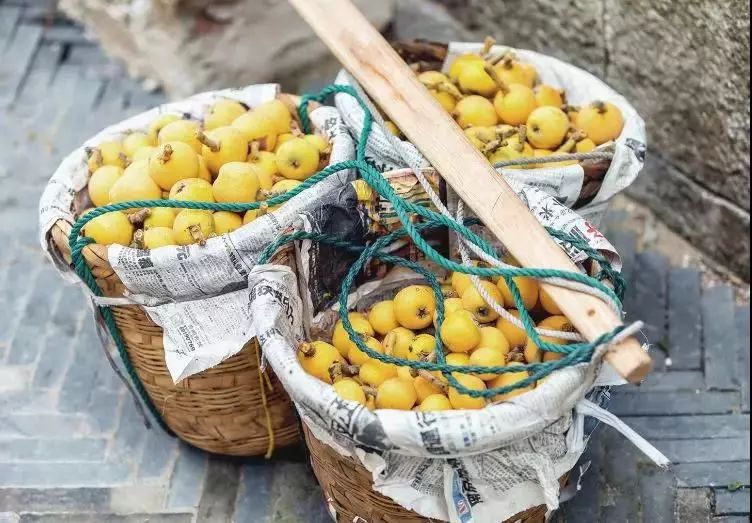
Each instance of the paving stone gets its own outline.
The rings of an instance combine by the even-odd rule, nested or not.
[[[668,392],[648,391],[650,392],[614,392],[608,409],[618,416],[653,415],[710,414],[732,413],[740,408],[740,395],[736,392],[705,392],[699,393],[682,391]]]
[[[164,506],[167,495],[167,485],[158,485],[146,483],[144,484],[134,484],[114,487],[110,489],[110,502],[109,511],[118,514],[136,513],[161,512]]]
[[[130,397],[125,397],[123,393],[124,387],[120,386],[114,390],[103,390],[99,389],[92,391],[88,408],[86,410],[90,416],[89,423],[91,430],[96,433],[109,433],[114,431],[118,420],[118,415],[121,410],[124,401],[131,401]]]
[[[10,364],[28,364],[36,361],[40,353],[49,316],[51,306],[57,301],[57,293],[59,276],[49,263],[45,263],[40,269],[33,281],[31,293],[22,313],[23,320],[15,332],[10,342],[10,348],[7,359]]]
[[[84,321],[80,332],[74,342],[74,358],[65,376],[63,386],[60,393],[59,405],[61,412],[83,411],[89,402],[96,376],[92,368],[99,359],[103,358],[101,343],[97,334],[93,318],[89,317]]]
[[[191,513],[162,513],[140,514],[71,514],[67,513],[51,514],[28,514],[21,514],[19,523],[146,523],[193,523],[195,516]]]
[[[560,520],[573,523],[587,521],[600,512],[600,500],[602,480],[601,469],[603,458],[602,446],[595,441],[599,434],[592,440],[578,466],[590,460],[590,465],[581,480],[580,489],[572,500],[564,503],[559,511]]]
[[[734,302],[733,291],[729,286],[717,286],[704,290],[702,298],[704,369],[708,388],[727,390],[737,388],[739,383],[736,379],[737,349]]]
[[[53,438],[58,437],[62,434],[77,434],[84,425],[85,417],[80,414],[22,414],[12,413],[0,415],[0,438],[5,439],[29,437],[27,438]]]
[[[67,438],[65,439],[24,439],[0,440],[0,461],[6,462],[19,461],[67,462],[100,462],[104,460],[107,440],[103,439],[81,438],[76,439]]]
[[[750,454],[748,437],[744,438],[719,438],[709,439],[655,440],[654,445],[674,463],[691,463],[711,461],[715,462],[742,461],[750,459]]]
[[[0,5],[0,53],[2,53],[7,47],[15,30],[16,26],[21,14],[21,8],[16,6],[4,6]]]
[[[645,322],[644,332],[650,343],[660,350],[651,350],[651,356],[654,361],[655,370],[662,371],[665,366],[665,351],[667,344],[667,332],[666,328],[667,314],[667,288],[668,260],[663,256],[654,252],[645,252],[637,255],[634,283],[634,302],[633,319],[640,319]]]
[[[176,448],[177,450],[179,440],[175,437],[169,435],[158,426],[155,425],[146,432],[146,439],[138,470],[139,477],[146,478],[162,478],[169,472],[177,456]]]
[[[676,519],[677,523],[697,523],[709,521],[712,510],[712,495],[710,489],[691,489],[679,488],[676,493]]]
[[[46,388],[59,386],[73,359],[74,339],[73,335],[67,335],[63,333],[60,327],[54,326],[45,338],[35,370],[32,382],[35,388]]]
[[[238,490],[238,485],[240,473],[240,463],[217,457],[209,460],[205,482],[205,487],[199,505],[197,520],[202,521],[221,521],[230,522],[233,516],[234,504]]]
[[[112,446],[109,454],[109,458],[114,461],[120,461],[137,462],[143,450],[147,429],[143,422],[141,415],[137,410],[133,401],[126,401],[123,405],[123,409],[120,415],[119,425],[113,439]]]
[[[17,391],[27,389],[30,381],[33,370],[33,367],[21,365],[7,365],[0,368],[0,392],[9,391]]]
[[[28,390],[22,391],[0,392],[0,413],[12,412],[16,414],[43,413],[51,413],[56,411],[57,396],[55,391],[45,390],[37,390],[34,394],[30,394]]]
[[[702,329],[700,275],[699,270],[692,268],[673,268],[669,271],[668,280],[668,338],[669,354],[671,358],[672,369],[681,370],[696,370],[702,368]]]
[[[750,307],[748,305],[736,308],[736,322],[737,344],[739,354],[737,367],[738,371],[737,375],[742,397],[742,410],[749,413],[750,407]]]
[[[660,417],[654,416],[633,417],[626,415],[621,419],[642,436],[651,441],[659,439],[677,439],[728,438],[742,437],[749,433],[750,423],[749,415],[731,414],[733,415],[706,415],[686,416],[676,415]]]
[[[639,484],[641,504],[641,517],[642,521],[653,523],[670,523],[674,521],[674,505],[675,479],[672,471],[662,469],[652,465],[643,465],[639,467]]]
[[[638,488],[638,476],[637,467],[638,451],[617,432],[611,429],[604,429],[600,435],[605,459],[602,466],[602,505],[600,516],[604,521],[637,521],[640,502],[640,492]]]
[[[40,266],[37,262],[37,256],[32,256],[27,250],[20,248],[16,245],[13,249],[13,253],[8,266],[8,274],[13,276],[8,278],[0,290],[0,303],[4,303],[4,313],[0,315],[0,344],[9,343],[13,336],[24,306],[31,291],[30,283],[33,283]],[[26,278],[14,277],[18,274],[25,274]]]
[[[12,103],[27,71],[42,34],[42,29],[35,25],[21,24],[16,27],[13,38],[7,46],[0,62],[0,107],[7,107]]]
[[[715,490],[715,514],[720,515],[740,515],[749,514],[750,510],[750,493],[749,489],[741,489],[736,491],[722,490]]]
[[[701,371],[693,371],[671,370],[667,372],[653,372],[649,374],[644,382],[637,387],[630,389],[630,391],[642,392],[649,391],[692,391],[703,390],[705,386],[704,375]]]
[[[207,455],[185,444],[180,444],[180,451],[170,483],[169,494],[167,505],[168,509],[188,508],[197,506],[200,500],[204,481],[204,477],[207,464]]]
[[[316,481],[307,463],[280,462],[273,463],[275,470],[272,481],[267,512],[267,518],[272,521],[306,521],[312,523],[323,523],[331,521],[331,517],[326,509],[321,490]]]
[[[110,507],[110,488],[75,488],[71,489],[61,488],[0,488],[0,505],[3,509],[19,512],[31,510],[41,512],[60,511],[64,510],[72,512],[84,512],[105,511]]]
[[[83,462],[65,463],[37,462],[32,463],[27,462],[23,463],[0,463],[0,487],[79,487],[120,485],[132,479],[133,475],[133,468],[131,464],[115,463],[109,463],[106,467],[99,463],[87,463]]]
[[[267,462],[255,459],[251,459],[242,466],[238,491],[235,503],[233,523],[240,523],[254,521],[264,521],[266,517],[271,484],[274,473],[273,467]]]
[[[681,463],[672,465],[672,470],[678,478],[680,486],[685,487],[726,487],[733,484],[739,484],[745,486],[749,486],[750,480],[750,461],[744,461],[742,462],[713,462],[691,463]]]
[[[750,523],[750,518],[748,514],[744,516],[724,516],[714,517],[712,520],[713,523]]]

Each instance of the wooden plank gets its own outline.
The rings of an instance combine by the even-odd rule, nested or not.
[[[452,118],[434,99],[383,37],[348,0],[289,0],[292,4],[339,60],[443,176],[456,192],[523,266],[576,271],[575,267],[563,251],[557,246],[508,185],[464,136]],[[606,304],[592,296],[549,285],[543,285],[559,307],[585,337],[592,340],[620,325],[621,321]],[[611,348],[605,359],[621,374],[632,381],[640,381],[650,370],[650,360],[634,338]]]

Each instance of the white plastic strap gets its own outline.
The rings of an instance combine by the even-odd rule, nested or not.
[[[618,418],[617,416],[584,398],[575,405],[575,411],[582,416],[590,416],[612,427],[618,431],[630,441],[657,465],[666,469],[671,464],[670,460],[663,454],[646,440]]]

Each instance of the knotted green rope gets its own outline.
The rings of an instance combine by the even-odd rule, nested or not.
[[[304,133],[311,132],[307,108],[311,101],[321,102],[334,93],[345,93],[355,98],[365,112],[364,126],[357,143],[355,159],[331,165],[310,177],[292,190],[263,202],[216,203],[170,200],[141,200],[117,203],[99,207],[79,218],[70,230],[69,243],[74,269],[96,296],[103,295],[83,257],[82,249],[94,240],[80,236],[83,228],[89,221],[108,212],[147,207],[162,207],[220,211],[243,212],[281,204],[333,174],[348,169],[356,169],[369,185],[392,204],[404,228],[384,236],[365,248],[328,235],[300,232],[281,236],[266,248],[259,258],[264,264],[278,247],[288,242],[305,238],[361,253],[348,272],[339,297],[340,314],[345,330],[358,347],[371,357],[384,362],[432,371],[439,370],[458,391],[474,397],[501,394],[530,384],[560,368],[589,361],[596,347],[611,340],[623,327],[618,328],[590,343],[559,345],[544,342],[536,333],[534,323],[525,309],[514,277],[550,278],[556,277],[595,287],[616,303],[619,308],[624,286],[620,276],[605,258],[582,240],[558,231],[548,230],[551,235],[569,243],[600,263],[602,271],[594,278],[579,273],[548,269],[468,267],[444,257],[424,240],[420,233],[425,228],[445,227],[459,233],[494,258],[496,254],[490,245],[468,228],[469,222],[461,224],[439,213],[400,198],[381,174],[366,161],[365,152],[373,121],[371,113],[352,88],[347,86],[329,85],[316,94],[303,95],[298,111]],[[444,319],[443,300],[438,280],[432,273],[416,263],[384,252],[385,247],[401,236],[407,236],[431,260],[446,270],[486,277],[499,276],[504,278],[511,292],[527,334],[543,350],[566,354],[561,360],[508,367],[451,366],[446,363],[440,336],[436,337],[437,362],[409,361],[378,353],[367,347],[353,328],[347,316],[347,296],[356,276],[369,258],[376,257],[386,262],[404,266],[420,274],[426,279],[436,296],[438,331]],[[481,391],[470,390],[460,385],[451,373],[457,371],[474,374],[515,372],[530,370],[530,376],[511,386]],[[169,432],[148,396],[133,367],[109,306],[99,305],[99,310],[115,343],[126,370],[142,400],[163,428]],[[411,215],[418,215],[425,221],[421,224],[412,224]],[[601,282],[608,278],[614,283],[614,290]]]

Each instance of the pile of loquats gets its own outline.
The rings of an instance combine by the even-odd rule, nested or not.
[[[540,82],[536,69],[530,64],[519,60],[512,51],[495,54],[491,53],[494,40],[488,37],[480,53],[468,53],[457,56],[450,64],[446,74],[432,70],[421,72],[418,78],[445,110],[452,115],[472,144],[493,163],[528,157],[543,157],[568,153],[586,153],[617,138],[622,132],[624,121],[620,109],[610,102],[597,100],[579,107],[567,103],[564,90]],[[557,167],[577,163],[574,159],[561,162],[545,162],[529,164],[530,168]],[[400,131],[393,122],[387,120],[386,126],[391,133],[401,137]]]
[[[459,366],[513,366],[563,358],[561,353],[543,351],[527,336],[526,331],[500,316],[484,299],[466,274],[454,273],[442,284],[445,318],[437,334],[436,325],[436,303],[433,291],[429,286],[412,285],[399,290],[393,299],[378,302],[365,313],[349,312],[348,318],[355,331],[369,348],[376,352],[411,361],[436,361],[436,335],[441,336],[447,364]],[[360,403],[370,409],[389,409],[427,411],[459,409],[480,409],[489,404],[489,400],[464,394],[450,386],[441,371],[412,370],[406,366],[382,362],[369,356],[352,342],[340,319],[335,326],[330,343],[323,341],[304,342],[299,345],[297,355],[302,368],[311,375],[332,385],[340,397]],[[577,332],[534,278],[514,277],[514,281],[520,292],[525,307],[541,329],[562,332]],[[454,372],[453,375],[462,386],[471,390],[482,390],[510,386],[530,376],[527,370],[516,372],[477,374]],[[481,284],[491,298],[513,316],[519,318],[510,289],[502,277],[494,280],[481,279]],[[494,403],[510,399],[534,388],[536,384],[494,396],[490,401]],[[568,344],[567,340],[549,336],[541,336],[542,341],[559,345]]]
[[[121,140],[106,141],[87,150],[89,174],[88,195],[94,207],[136,200],[172,199],[181,201],[234,203],[263,201],[288,192],[326,165],[331,149],[326,137],[316,134],[303,135],[285,102],[276,99],[250,109],[236,100],[219,97],[200,121],[181,114],[165,113],[154,119],[146,129],[128,131]],[[84,234],[102,245],[116,244],[149,249],[172,245],[204,244],[208,238],[230,232],[279,206],[263,206],[243,213],[158,207],[109,212],[91,220],[84,226]]]

